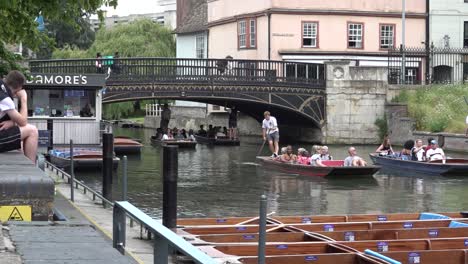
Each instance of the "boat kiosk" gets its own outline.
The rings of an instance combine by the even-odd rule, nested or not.
[[[72,138],[76,145],[100,145],[100,133],[102,114],[102,90],[105,85],[105,75],[101,74],[52,74],[32,73],[32,80],[27,82],[24,88],[28,95],[28,121],[37,127],[39,131],[43,130],[47,130],[47,120],[53,120],[53,142],[57,145],[67,145]]]

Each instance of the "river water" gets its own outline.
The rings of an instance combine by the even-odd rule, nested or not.
[[[258,216],[259,197],[264,193],[268,196],[268,211],[281,215],[341,214],[415,212],[420,211],[455,211],[468,210],[468,177],[449,178],[436,176],[426,176],[416,175],[410,171],[403,173],[380,172],[372,177],[338,178],[331,179],[315,177],[305,177],[272,171],[256,164],[255,157],[262,143],[260,136],[241,138],[241,147],[211,147],[199,144],[195,150],[179,150],[178,203],[178,217]],[[150,145],[149,138],[153,131],[145,129],[117,129],[113,130],[115,135],[125,135],[142,139],[145,145],[140,156],[129,156],[128,171],[128,197],[130,202],[155,218],[161,218],[162,200],[161,149]],[[101,190],[101,172],[78,172],[76,177],[97,190]],[[343,159],[346,155],[347,146],[332,145],[328,147],[335,159]],[[113,186],[113,195],[116,200],[121,194],[121,167],[119,167]],[[358,154],[370,162],[368,153],[374,151],[376,146],[357,146]],[[447,153],[452,157],[461,157],[468,158],[467,154]],[[310,149],[312,145],[300,144],[293,147],[303,147]],[[266,145],[263,154],[269,154]]]

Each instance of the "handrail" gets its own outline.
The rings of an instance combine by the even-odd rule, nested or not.
[[[113,245],[122,253],[124,252],[123,248],[125,247],[125,226],[126,220],[124,216],[129,215],[144,225],[150,231],[155,235],[154,263],[163,264],[168,263],[168,245],[181,252],[186,256],[191,258],[195,263],[204,264],[215,264],[216,261],[176,234],[172,231],[155,220],[130,203],[125,201],[116,201],[114,204],[113,240]]]

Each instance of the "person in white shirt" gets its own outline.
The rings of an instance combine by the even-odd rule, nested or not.
[[[424,161],[426,160],[425,151],[426,146],[424,144],[423,146],[423,141],[420,139],[418,139],[414,142],[416,142],[416,146],[411,149],[411,156],[413,161]]]
[[[357,152],[355,148],[354,147],[350,147],[348,150],[349,155],[344,161],[344,165],[345,167],[350,166],[354,167],[367,166],[367,164],[361,157],[357,156]]]
[[[5,152],[22,148],[25,155],[27,157],[34,163],[36,162],[36,158],[38,142],[38,129],[34,126],[27,123],[27,93],[23,89],[26,79],[23,74],[18,71],[10,71],[4,80],[0,80],[0,152]],[[19,111],[16,110],[13,100],[14,97],[18,99],[21,104]]]
[[[327,166],[322,163],[322,159],[323,147],[314,145],[316,146],[313,146],[312,151],[316,151],[315,152],[310,159],[310,165],[315,166],[321,167],[325,167]]]
[[[436,140],[432,140],[431,143],[430,149],[427,150],[426,155],[426,160],[430,161],[437,160],[445,160],[446,159],[444,151],[440,148],[439,149],[438,143]]]
[[[264,118],[265,118],[262,123],[263,137],[264,141],[268,140],[270,149],[274,158],[278,157],[279,145],[279,131],[277,121],[275,117],[271,116],[269,111],[265,111],[264,114]]]

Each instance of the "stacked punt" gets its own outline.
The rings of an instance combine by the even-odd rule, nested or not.
[[[267,228],[266,263],[274,264],[333,263],[353,264],[357,263],[380,264],[386,263],[429,264],[468,264],[468,219],[465,213],[410,213],[408,214],[343,215],[327,216],[278,217],[269,217],[267,221]],[[257,263],[258,245],[258,218],[208,218],[204,219],[178,219],[178,234],[220,263]]]

